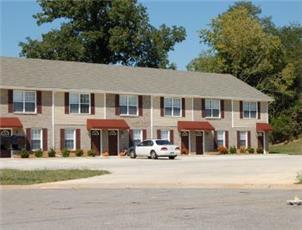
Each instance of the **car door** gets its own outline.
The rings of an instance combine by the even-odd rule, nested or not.
[[[137,145],[135,151],[136,149],[136,155],[141,156],[139,155],[144,155],[145,150],[144,152],[144,150],[147,146],[147,141],[145,141],[141,142],[141,143]]]
[[[150,155],[150,153],[153,147],[153,141],[152,140],[148,140],[147,142],[146,140],[146,145],[143,151],[144,151],[143,154],[145,156],[149,157]]]

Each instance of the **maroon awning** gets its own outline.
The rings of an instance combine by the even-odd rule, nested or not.
[[[0,117],[0,127],[3,128],[21,128],[23,127],[21,121],[20,122],[19,118],[4,117]]]
[[[129,127],[125,120],[121,119],[87,119],[87,129],[129,129]]]
[[[178,129],[179,131],[186,130],[199,130],[210,131],[214,130],[214,128],[209,122],[205,121],[178,121]]]
[[[256,131],[258,132],[265,131],[263,132],[272,131],[272,128],[270,124],[266,123],[256,123]]]

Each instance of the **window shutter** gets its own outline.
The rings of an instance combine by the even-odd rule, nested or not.
[[[205,99],[201,99],[201,104],[202,116],[204,119],[205,115]]]
[[[65,110],[65,114],[69,114],[69,93],[67,92],[65,92],[64,97]]]
[[[214,148],[216,151],[218,147],[217,140],[217,131],[214,131]]]
[[[240,146],[240,131],[237,131],[237,147],[239,150]]]
[[[13,90],[9,89],[8,92],[8,113],[13,113]]]
[[[170,130],[170,141],[173,145],[174,143],[174,130]]]
[[[95,94],[93,93],[90,94],[90,99],[91,113],[93,116],[95,113]]]
[[[182,98],[182,117],[185,117],[186,112],[185,99],[186,98]]]
[[[161,130],[159,128],[157,131],[157,139],[161,139]]]
[[[133,131],[131,128],[129,131],[129,145],[130,147],[133,146]]]
[[[31,129],[30,128],[26,128],[26,150],[30,151],[31,149]]]
[[[144,129],[142,130],[143,134],[143,139],[144,141],[147,137],[147,134],[146,129]]]
[[[42,92],[40,91],[35,92],[37,93],[37,113],[42,113]]]
[[[224,118],[224,100],[220,100],[221,116],[221,118]]]
[[[225,131],[225,147],[228,148],[229,148],[229,132],[227,131]]]
[[[251,133],[249,130],[247,135],[248,137],[248,147],[251,147]]]
[[[81,149],[81,140],[80,129],[76,129],[76,149]]]
[[[115,115],[120,115],[120,109],[119,100],[119,96],[117,93],[115,96]]]
[[[63,150],[64,149],[65,135],[64,129],[60,129],[60,149]]]
[[[164,97],[160,97],[160,116],[163,117],[164,115]]]
[[[258,119],[261,119],[261,104],[259,101],[257,106],[258,108]]]
[[[240,101],[240,119],[244,118],[243,117],[243,103],[244,102]]]
[[[143,116],[143,96],[139,95],[141,96],[138,96],[138,100],[139,112],[139,116]]]
[[[48,149],[48,135],[47,130],[48,129],[44,128],[42,130],[43,134],[42,132],[43,138],[43,151],[47,151]]]

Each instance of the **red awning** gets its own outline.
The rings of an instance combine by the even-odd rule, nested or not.
[[[256,130],[257,132],[262,131],[262,132],[265,131],[265,132],[268,131],[272,131],[272,128],[270,124],[264,123],[256,123]]]
[[[129,129],[129,127],[125,120],[119,119],[87,119],[87,129]]]
[[[3,128],[21,128],[23,127],[21,121],[20,122],[19,118],[4,117],[0,117],[0,127]]]
[[[199,130],[210,131],[214,130],[214,128],[209,122],[205,121],[178,121],[178,129],[179,131],[184,130]]]

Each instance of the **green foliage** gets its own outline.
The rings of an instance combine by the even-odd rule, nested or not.
[[[255,149],[250,147],[247,149],[248,153],[251,153],[249,154],[255,153]]]
[[[65,157],[69,157],[70,153],[70,151],[69,150],[65,148],[65,149],[62,150],[62,156]]]
[[[257,148],[256,151],[258,154],[263,154],[264,152],[262,148]]]
[[[37,0],[42,10],[34,16],[38,25],[59,20],[63,21],[60,28],[42,35],[42,41],[29,38],[24,42],[20,42],[21,50],[21,55],[30,58],[35,58],[76,61],[99,63],[117,63],[125,65],[133,65],[165,68],[176,67],[168,62],[168,52],[173,50],[176,43],[183,41],[186,35],[184,28],[175,26],[169,27],[165,25],[156,28],[149,23],[149,19],[145,8],[135,0],[124,0],[104,1],[92,0],[88,1],[68,0]]]
[[[40,149],[34,152],[35,157],[39,158],[43,156],[43,151]]]
[[[88,156],[95,157],[96,155],[95,151],[92,149],[88,151]]]
[[[79,157],[83,156],[83,150],[79,149],[77,149],[75,153],[76,156]]]
[[[20,153],[21,158],[29,158],[31,152],[26,150],[22,150]]]
[[[233,154],[237,153],[237,150],[235,146],[231,146],[229,150],[230,153]]]
[[[48,152],[48,157],[55,157],[56,153],[56,152],[52,147]]]

